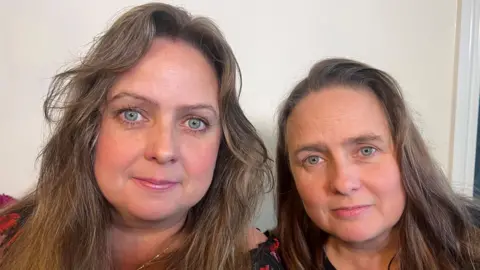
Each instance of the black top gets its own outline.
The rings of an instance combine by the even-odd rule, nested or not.
[[[473,208],[469,207],[469,210],[472,216],[474,223],[474,224],[476,227],[480,227],[480,210],[477,208]],[[327,270],[336,270],[336,269],[330,261],[326,255],[324,255],[323,264],[324,262],[324,269]]]
[[[253,268],[255,270],[284,270],[283,266],[282,266],[280,258],[278,254],[279,243],[278,239],[273,236],[267,234],[268,240],[260,245],[255,249],[251,250],[250,252],[252,256]]]
[[[327,256],[324,256],[324,261],[323,259],[324,266],[324,270],[336,270],[336,268],[332,265]]]

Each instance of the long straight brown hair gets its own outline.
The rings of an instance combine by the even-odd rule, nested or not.
[[[475,225],[474,215],[479,213],[477,204],[454,194],[447,179],[430,154],[427,147],[410,115],[398,84],[391,76],[384,72],[359,62],[347,59],[333,58],[318,62],[311,69],[307,77],[298,83],[281,107],[278,122],[278,140],[276,156],[276,171],[278,180],[277,191],[277,213],[278,223],[277,232],[282,244],[280,251],[287,269],[304,270],[323,269],[323,247],[329,235],[313,223],[303,208],[302,201],[295,186],[289,163],[285,132],[286,124],[292,111],[300,101],[311,93],[320,91],[331,86],[344,86],[371,91],[382,105],[395,146],[398,162],[407,199],[404,212],[397,226],[400,232],[400,248],[398,256],[401,270],[442,270],[465,269],[480,269],[480,243],[479,230]]]
[[[251,263],[248,251],[246,230],[253,218],[264,191],[271,183],[272,173],[266,148],[252,125],[244,115],[239,105],[237,86],[240,71],[232,50],[217,27],[208,18],[192,16],[184,10],[163,3],[149,3],[131,9],[119,17],[105,33],[97,38],[91,49],[79,63],[54,77],[44,107],[46,120],[53,124],[53,133],[40,155],[41,166],[38,184],[33,191],[3,213],[20,213],[22,217],[19,233],[13,244],[7,247],[0,261],[0,269],[16,270],[39,269],[47,270],[74,269],[90,270],[113,269],[110,242],[107,235],[112,223],[111,206],[100,192],[93,173],[94,153],[101,115],[101,109],[108,91],[120,75],[134,66],[145,54],[155,38],[179,39],[189,43],[203,53],[215,69],[218,77],[220,113],[223,134],[212,183],[205,197],[191,209],[182,233],[188,235],[180,248],[161,260],[166,269],[251,269]]]

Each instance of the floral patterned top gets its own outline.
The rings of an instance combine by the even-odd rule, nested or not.
[[[252,256],[253,270],[283,270],[280,258],[277,252],[279,247],[279,242],[277,238],[267,235],[268,237],[267,241],[258,245],[258,247],[249,252]],[[18,230],[22,221],[21,216],[15,213],[12,213],[4,216],[0,216],[0,255],[2,250],[10,245],[21,231]]]
[[[281,263],[280,257],[278,253],[279,243],[278,239],[274,237],[267,234],[268,240],[258,246],[259,247],[250,251],[252,256],[253,264],[253,270],[283,270],[284,268]]]
[[[4,216],[0,216],[0,252],[4,248],[8,246],[14,241],[16,236],[18,235],[17,230],[17,226],[18,228],[21,220],[20,215],[15,213],[14,213],[9,214]]]

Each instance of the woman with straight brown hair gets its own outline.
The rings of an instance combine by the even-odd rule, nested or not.
[[[430,154],[408,110],[399,87],[393,78],[386,73],[360,62],[340,58],[321,61],[314,65],[305,79],[298,83],[281,108],[278,123],[279,132],[276,164],[278,181],[277,193],[278,225],[276,233],[282,244],[280,254],[287,269],[303,270],[364,269],[441,270],[480,269],[480,231],[478,227],[478,205],[455,194],[451,188],[447,179]]]
[[[265,188],[269,185],[272,173],[266,148],[253,127],[241,110],[236,89],[238,66],[232,50],[217,27],[206,17],[193,17],[184,10],[166,4],[151,3],[134,7],[118,18],[77,65],[55,76],[44,105],[46,119],[55,124],[51,137],[41,153],[41,168],[38,183],[32,192],[2,212],[0,232],[3,236],[0,269],[16,270],[105,269],[225,269],[281,269],[276,252],[278,242],[249,227]]]

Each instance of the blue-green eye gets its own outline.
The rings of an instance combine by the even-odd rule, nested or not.
[[[373,155],[376,151],[376,149],[372,147],[364,147],[360,149],[360,154],[365,157],[368,157]]]
[[[188,127],[194,130],[200,130],[205,129],[206,125],[205,122],[200,119],[196,118],[194,118],[187,120],[187,123],[186,123]]]
[[[310,165],[315,165],[321,162],[321,158],[318,156],[309,156],[308,158],[307,156],[306,162]]]
[[[133,110],[127,110],[123,112],[122,115],[125,120],[130,122],[134,122],[138,121],[142,119],[142,115],[138,112]]]

